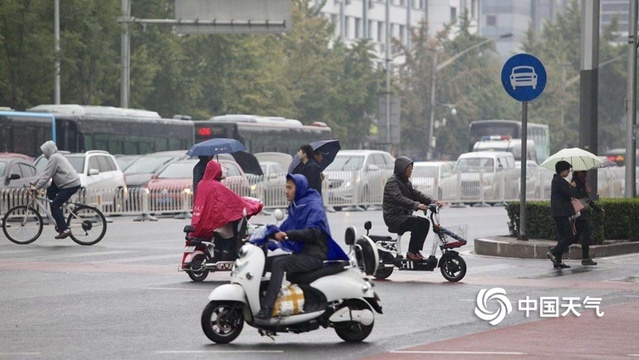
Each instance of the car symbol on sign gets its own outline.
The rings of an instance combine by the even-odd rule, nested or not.
[[[537,75],[533,67],[529,66],[517,66],[512,69],[510,77],[510,82],[513,90],[516,90],[517,86],[532,86],[533,89],[536,89],[537,83]]]

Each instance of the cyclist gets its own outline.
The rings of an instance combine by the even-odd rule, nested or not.
[[[37,182],[31,186],[31,190],[34,191],[44,188],[49,180],[53,180],[47,189],[47,196],[50,200],[51,213],[56,222],[57,230],[60,233],[54,238],[59,239],[63,239],[71,235],[70,230],[64,220],[62,205],[74,194],[79,190],[81,186],[80,177],[68,160],[63,155],[59,153],[56,144],[52,141],[46,141],[40,148],[48,163],[44,171]]]

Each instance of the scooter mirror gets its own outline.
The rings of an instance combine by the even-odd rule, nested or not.
[[[372,222],[370,221],[366,221],[364,225],[364,227],[367,231],[371,229],[372,227]]]
[[[277,209],[275,210],[274,210],[273,214],[277,221],[281,221],[284,217],[284,214],[282,210],[281,209]]]

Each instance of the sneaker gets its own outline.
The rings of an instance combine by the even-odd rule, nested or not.
[[[597,262],[594,261],[590,258],[586,258],[588,259],[582,259],[581,264],[587,266],[592,266],[597,265]]]
[[[555,264],[552,266],[556,269],[570,268],[570,266],[565,264],[566,263],[561,262],[557,264]]]
[[[268,307],[262,307],[258,313],[253,317],[256,319],[263,320],[267,320],[271,318],[272,316],[273,309]]]
[[[421,257],[417,254],[409,252],[408,251],[406,255],[407,259],[415,261],[420,261],[424,258]]]
[[[61,232],[56,236],[55,235],[55,239],[63,239],[70,236],[71,234],[71,233],[70,229],[67,229]]]

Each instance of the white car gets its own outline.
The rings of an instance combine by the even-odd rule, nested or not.
[[[513,154],[509,152],[487,151],[460,154],[453,171],[460,176],[461,191],[460,198],[462,202],[470,203],[483,202],[501,202],[519,198],[519,173],[515,166],[515,160]]]
[[[106,151],[98,150],[93,150],[82,153],[71,153],[60,151],[69,161],[79,175],[81,183],[80,201],[93,205],[102,205],[111,206],[111,208],[104,208],[105,211],[115,210],[122,207],[128,195],[128,189],[126,184],[124,175],[119,166],[114,156]],[[35,163],[36,168],[43,172],[46,167],[48,160],[44,156],[40,156]]]
[[[423,193],[431,196],[437,200],[454,200],[458,198],[458,191],[457,176],[453,171],[454,162],[450,161],[428,161],[426,162],[414,162],[414,167],[410,181],[415,189]]]
[[[350,205],[382,204],[383,190],[386,182],[393,172],[395,160],[388,152],[375,150],[340,150],[331,164],[323,172],[329,184],[329,201],[337,209]]]

